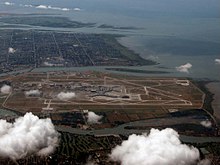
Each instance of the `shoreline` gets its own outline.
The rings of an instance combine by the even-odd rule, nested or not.
[[[213,94],[213,101],[211,103],[213,110],[213,114],[216,118],[219,124],[220,122],[220,102],[219,104],[220,96],[220,82],[211,82],[205,85],[209,91]]]

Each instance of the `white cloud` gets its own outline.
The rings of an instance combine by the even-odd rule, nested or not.
[[[10,47],[8,49],[8,53],[12,54],[16,52],[16,50],[14,48]]]
[[[72,10],[77,11],[81,11],[81,9],[79,8],[75,8]]]
[[[47,5],[48,9],[61,10],[61,8],[57,7],[48,6]]]
[[[64,7],[64,8],[52,6],[50,5],[40,5],[36,6],[29,4],[24,4],[26,5],[20,4],[21,7],[32,7],[30,8],[34,7],[38,9],[55,10],[65,11],[69,11],[72,9],[68,8]],[[82,10],[79,8],[74,8],[73,10],[78,11]]]
[[[93,112],[89,111],[88,114],[87,118],[87,122],[90,124],[100,124],[99,120],[101,120],[103,116],[100,116],[96,114]]]
[[[215,63],[218,64],[220,64],[220,59],[215,59]]]
[[[61,8],[62,11],[69,11],[71,9],[67,8]]]
[[[45,67],[46,66],[50,66],[51,67],[56,65],[53,64],[48,62],[44,62]]]
[[[46,61],[46,62],[43,63],[44,66],[50,66],[48,67],[59,66],[63,66],[63,64],[62,63],[58,64],[51,63]]]
[[[212,127],[212,123],[208,120],[204,121],[201,121],[200,124],[205,127],[208,128]]]
[[[30,7],[30,8],[34,7],[38,9],[46,9],[55,10],[66,11],[70,11],[71,9],[64,7],[64,8],[52,6],[50,5],[39,5],[37,6],[29,4],[19,4],[19,6],[24,7]],[[9,6],[15,5],[15,3],[7,2],[5,2],[1,4],[3,4]],[[80,11],[82,9],[78,8],[75,8],[72,10],[76,11]]]
[[[11,91],[11,86],[7,85],[3,85],[0,90],[1,92],[1,93],[5,94],[9,94]]]
[[[35,7],[38,9],[47,9],[56,10],[67,11],[71,10],[69,8],[65,8],[55,7],[48,5],[49,6],[45,5],[40,5]]]
[[[75,97],[75,95],[76,97],[75,92],[60,92],[57,96],[57,98],[63,101],[67,101]]]
[[[193,68],[192,67],[192,64],[188,63],[184,64],[186,65],[183,65],[176,67],[176,70],[180,72],[189,73],[189,69]]]
[[[115,147],[112,151],[110,155],[111,160],[120,162],[123,165],[187,165],[198,164],[200,157],[199,150],[193,147],[188,146],[180,142],[178,133],[171,128],[167,128],[163,130],[152,129],[148,135],[136,135],[134,134],[129,136],[128,140],[123,141],[121,145]]]
[[[48,9],[48,6],[42,5],[38,5],[40,6],[36,6],[36,8],[41,9]]]
[[[22,5],[20,6],[29,7],[33,7],[33,5],[24,4],[26,5]]]
[[[12,159],[19,159],[26,156],[27,155],[31,154],[44,155],[48,155],[52,153],[58,145],[59,140],[58,139],[59,134],[57,132],[54,127],[54,126],[49,118],[45,119],[40,119],[36,116],[31,113],[27,113],[22,117],[20,117],[16,119],[14,123],[10,123],[5,120],[0,120],[0,157],[8,157]]]
[[[39,97],[41,93],[39,90],[29,90],[31,91],[26,91],[25,94],[27,96],[32,96]]]
[[[5,2],[2,4],[9,6],[16,5],[13,3],[9,2]]]

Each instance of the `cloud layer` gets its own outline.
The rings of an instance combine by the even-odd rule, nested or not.
[[[215,59],[215,63],[218,64],[220,64],[220,59]]]
[[[7,85],[3,85],[0,90],[1,92],[1,93],[5,94],[9,94],[11,91],[11,86]]]
[[[12,54],[16,52],[16,50],[14,48],[10,47],[8,49],[8,53]]]
[[[61,7],[54,6],[48,5],[39,4],[41,5],[24,4],[19,4],[20,7],[26,7],[40,9],[53,10],[68,11],[72,10],[75,11],[81,11],[81,9],[77,7],[75,8],[69,9],[71,8]],[[17,4],[9,2],[8,2],[4,2],[0,4],[2,4],[8,6],[13,6]]]
[[[205,127],[208,128],[212,127],[212,123],[210,121],[206,120],[207,121],[201,121],[200,124]]]
[[[47,119],[40,119],[36,116],[31,113],[27,113],[22,117],[17,118],[13,124],[8,122],[5,120],[0,120],[0,156],[3,157],[8,157],[12,159],[19,159],[31,154],[44,155],[48,155],[52,153],[58,145],[58,137],[59,135],[55,129],[54,126],[49,118]]]
[[[121,165],[191,165],[197,163],[200,157],[198,149],[185,145],[180,142],[178,133],[172,129],[168,128],[163,130],[151,129],[149,135],[136,135],[134,134],[129,136],[128,140],[124,141],[120,146],[116,146],[112,151],[110,158],[115,161],[121,162]]]
[[[184,64],[186,65],[181,65],[177,67],[176,68],[177,71],[185,73],[189,73],[189,69],[193,68],[192,67],[192,64],[188,63]]]
[[[67,101],[75,97],[75,95],[76,97],[75,92],[60,92],[57,96],[58,99],[63,101]]]
[[[31,91],[26,91],[25,94],[27,96],[32,96],[39,97],[41,93],[39,90],[29,90]]]
[[[100,120],[101,120],[103,116],[100,116],[91,111],[89,111],[88,114],[87,118],[87,122],[90,124],[100,124]]]
[[[8,6],[12,6],[16,4],[9,2],[4,2],[3,4]]]
[[[55,7],[48,5],[49,6],[45,5],[39,5],[35,7],[38,9],[49,9],[56,10],[67,11],[71,10],[69,8],[65,8]]]
[[[79,8],[75,8],[72,10],[77,11],[81,11],[81,9]]]

